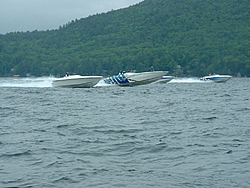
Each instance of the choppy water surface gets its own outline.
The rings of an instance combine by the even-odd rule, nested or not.
[[[225,83],[213,83],[201,82],[195,79],[178,79],[166,84],[151,84],[133,87],[101,87],[85,89],[55,88],[51,87],[52,78],[8,79],[0,78],[1,95],[0,102],[0,187],[162,187],[250,187],[250,78],[234,78]]]

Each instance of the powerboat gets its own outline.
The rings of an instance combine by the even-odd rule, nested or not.
[[[165,83],[170,82],[173,78],[174,80],[174,76],[163,76],[163,77],[156,81],[155,83]]]
[[[53,80],[52,85],[55,87],[60,87],[77,88],[89,88],[94,86],[104,77],[100,76],[90,76],[72,75],[67,75],[62,78],[60,78]]]
[[[205,81],[222,82],[225,82],[232,78],[233,77],[229,75],[225,75],[213,74],[215,75],[211,75],[200,78],[200,80]]]
[[[154,82],[160,79],[169,72],[167,71],[154,71],[150,72],[144,72],[140,73],[128,72],[122,72],[115,76],[107,77],[109,78],[104,79],[104,82],[107,84],[115,84],[121,86],[133,86],[147,84]]]

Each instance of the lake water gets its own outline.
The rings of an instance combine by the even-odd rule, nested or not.
[[[95,88],[76,89],[51,87],[52,78],[0,78],[1,95],[0,100],[0,187],[41,187],[45,188],[92,187],[98,188],[109,187],[124,187],[133,188],[160,187],[181,188],[191,187],[224,188],[234,187],[245,188],[250,187],[250,78],[233,78],[225,83],[214,83],[202,82],[195,78],[186,78],[176,79],[164,84],[151,84],[132,87],[106,87],[102,84]]]

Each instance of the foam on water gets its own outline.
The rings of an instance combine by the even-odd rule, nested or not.
[[[210,83],[213,81],[203,81],[198,78],[194,78],[196,77],[192,78],[175,78],[168,83]]]
[[[104,79],[100,80],[94,87],[101,87],[114,86],[118,86],[115,84],[108,84],[104,82]]]
[[[0,81],[0,87],[52,87],[52,81],[56,78],[52,77],[38,77],[20,78],[12,78],[8,77],[10,78],[1,78]]]
[[[52,85],[52,81],[56,78],[54,77],[34,77],[24,78],[8,77],[6,78],[0,78],[0,87],[37,87],[41,88],[46,87],[53,87]],[[118,85],[110,84],[106,84],[103,79],[99,81],[94,87],[103,87],[112,86],[116,86]]]

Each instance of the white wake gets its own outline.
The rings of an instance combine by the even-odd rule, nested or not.
[[[16,78],[16,77],[11,78],[13,77],[3,78],[4,77],[0,78],[0,87],[52,87],[52,81],[56,78],[52,77],[36,77],[20,78],[21,77]]]

